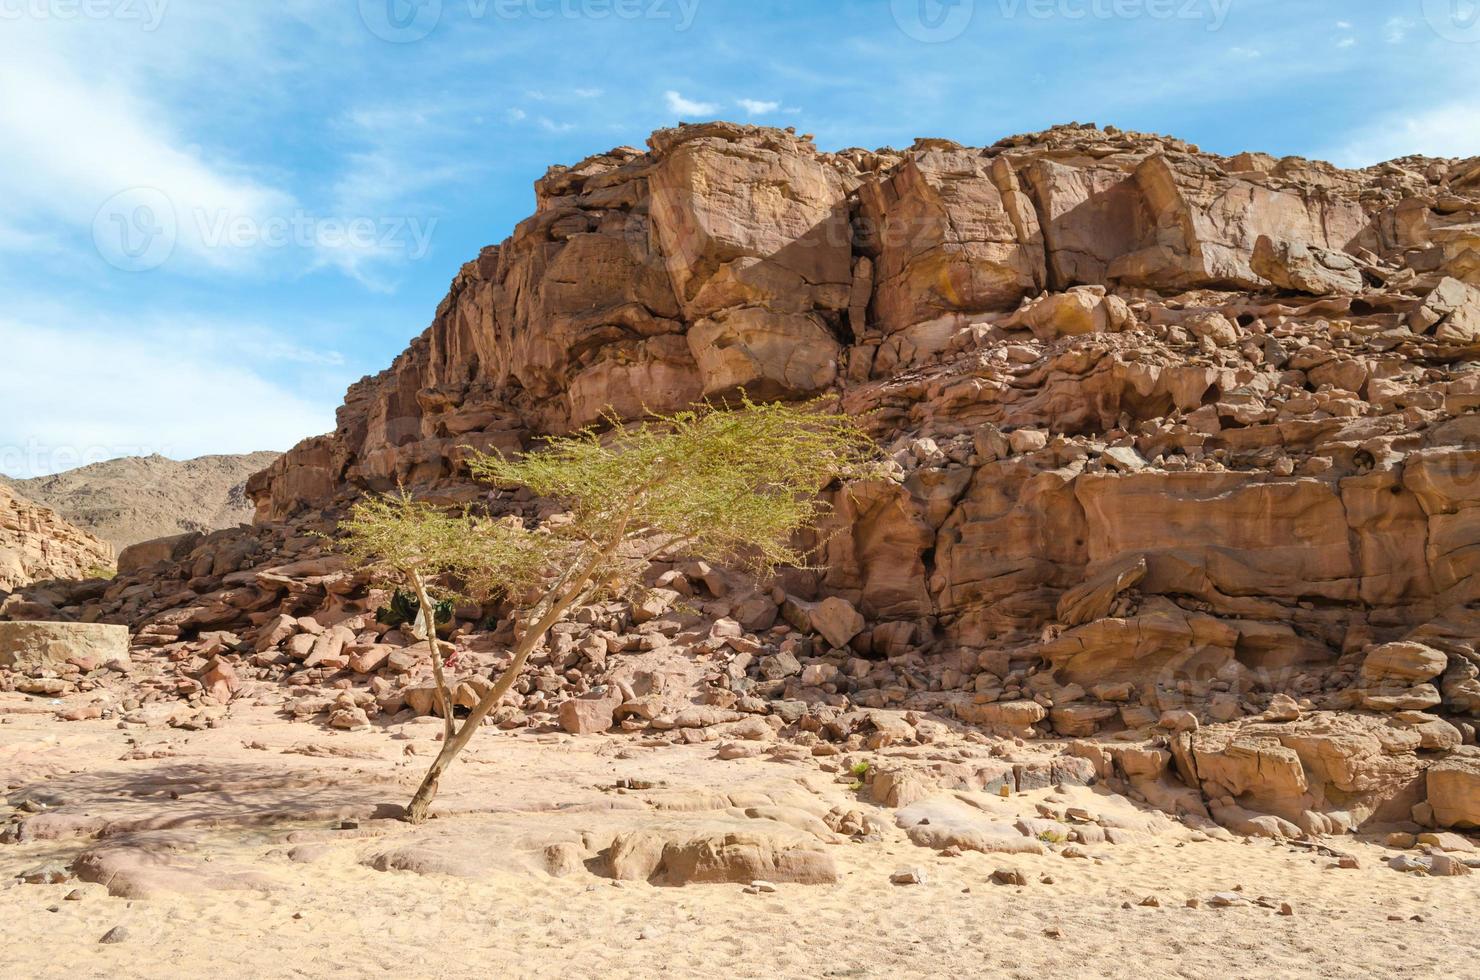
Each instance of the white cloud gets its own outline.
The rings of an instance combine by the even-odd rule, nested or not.
[[[1259,49],[1236,46],[1230,49],[1230,53],[1236,57],[1251,60],[1262,58],[1262,53]]]
[[[506,114],[510,121],[517,122],[527,119],[527,113],[521,108],[515,107],[509,109]]]
[[[1339,39],[1336,43],[1336,47],[1343,49],[1354,47],[1358,43],[1355,37],[1348,36]]]
[[[1349,21],[1341,20],[1342,21],[1337,21],[1335,26],[1339,29],[1344,30],[1350,30],[1353,28],[1353,24]]]
[[[1415,25],[1412,20],[1402,17],[1393,17],[1384,24],[1384,39],[1387,43],[1396,44],[1403,42]]]
[[[664,93],[665,101],[669,111],[676,114],[686,116],[708,116],[713,115],[719,111],[719,105],[714,103],[690,100],[684,97],[677,91],[669,90]]]
[[[736,103],[750,115],[763,115],[772,113],[780,109],[780,103],[775,101],[765,101],[741,98]]]
[[[214,248],[201,227],[211,219],[223,216],[260,221],[291,208],[292,196],[254,178],[230,161],[209,158],[161,121],[168,114],[122,88],[81,79],[68,63],[42,49],[23,50],[9,45],[0,55],[0,144],[9,148],[0,160],[0,179],[6,188],[6,207],[20,224],[64,225],[89,235],[101,208],[117,195],[135,188],[154,188],[163,193],[179,220],[175,253],[203,266],[218,268],[242,263],[248,257],[239,250]]]
[[[130,328],[126,324],[60,323],[48,325],[8,318],[0,319],[0,341],[7,353],[7,382],[0,390],[0,472],[17,477],[38,476],[110,457],[158,453],[175,458],[292,447],[299,439],[332,430],[337,390],[323,372],[338,365],[338,354],[307,350],[268,335],[236,334],[223,325],[212,329]],[[310,364],[323,387],[323,397],[308,399],[265,377],[243,355],[248,345],[257,359]]]
[[[572,94],[581,99],[591,99],[598,98],[603,94],[603,90],[599,88],[577,88],[573,90]]]
[[[540,128],[547,132],[559,134],[573,130],[575,127],[575,123],[563,122],[558,122],[542,116],[538,121]]]
[[[1412,154],[1421,154],[1438,157],[1466,157],[1480,154],[1480,100],[1469,102],[1456,102],[1431,108],[1379,117],[1345,143],[1335,147],[1323,155],[1337,164],[1350,167],[1361,167]]]

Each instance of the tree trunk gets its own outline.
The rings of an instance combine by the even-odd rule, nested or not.
[[[453,693],[445,679],[440,648],[440,642],[437,637],[436,611],[423,580],[417,571],[408,568],[405,572],[415,591],[427,629],[427,640],[430,652],[436,691],[436,700],[443,717],[444,745],[450,741],[455,733]]]
[[[446,743],[433,762],[405,811],[403,819],[410,824],[422,824],[429,818],[431,805],[436,797],[440,778],[456,753],[447,751],[451,743]]]
[[[492,689],[484,695],[455,732],[449,721],[443,746],[407,807],[403,819],[416,825],[428,820],[431,805],[437,794],[440,777],[477,731],[483,720],[501,701],[514,684],[534,650],[550,630],[578,600],[601,565],[613,555],[624,539],[628,517],[624,516],[611,542],[570,577],[559,582],[556,587],[565,591],[548,596],[549,606],[516,644],[514,657]],[[430,632],[432,647],[436,652],[435,624]],[[452,704],[449,697],[446,716],[451,717]]]

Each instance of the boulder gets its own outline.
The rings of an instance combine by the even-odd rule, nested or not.
[[[1376,687],[1395,684],[1409,686],[1428,682],[1443,673],[1448,665],[1448,657],[1442,652],[1418,642],[1400,641],[1381,645],[1372,649],[1364,659],[1361,669],[1363,684]]]
[[[97,624],[46,622],[2,622],[0,626],[0,667],[22,668],[53,667],[72,662],[89,670],[108,665],[125,665],[130,662],[128,629],[124,626]]]
[[[619,833],[606,854],[612,876],[619,880],[636,880],[665,885],[744,883],[760,880],[776,883],[827,884],[836,882],[839,876],[832,855],[822,848],[814,837],[779,826],[775,829],[718,829],[696,833],[659,829]]]
[[[1480,828],[1480,758],[1471,757],[1452,757],[1434,764],[1426,771],[1427,801],[1432,809],[1435,823],[1442,827],[1473,829]]]
[[[864,618],[848,600],[837,597],[828,597],[810,608],[810,617],[812,626],[832,647],[841,648],[861,632],[866,624]]]
[[[1359,265],[1350,255],[1302,243],[1273,239],[1268,235],[1262,235],[1256,240],[1251,259],[1251,267],[1253,271],[1283,289],[1319,295],[1359,292],[1364,287]]]
[[[190,553],[204,536],[199,532],[187,532],[179,534],[156,538],[128,546],[119,553],[117,562],[119,574],[130,574],[160,563],[178,560]]]
[[[613,726],[616,712],[623,702],[620,692],[614,690],[597,692],[581,698],[573,698],[562,703],[558,710],[558,718],[563,729],[570,734],[582,735],[606,732]]]

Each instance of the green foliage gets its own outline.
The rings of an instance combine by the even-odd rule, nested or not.
[[[1062,833],[1051,830],[1042,830],[1035,837],[1040,841],[1046,843],[1062,843],[1066,838]]]
[[[474,476],[495,484],[522,486],[562,504],[567,511],[534,530],[512,517],[497,520],[417,502],[406,491],[363,499],[341,523],[338,547],[353,559],[395,574],[405,582],[453,579],[472,598],[505,595],[524,605],[537,596],[548,606],[567,606],[580,596],[629,586],[646,561],[660,552],[744,565],[762,574],[779,565],[803,565],[806,557],[794,546],[795,533],[813,524],[826,507],[819,493],[837,479],[871,475],[876,448],[850,418],[813,407],[745,402],[734,411],[706,407],[601,434],[592,429],[549,441],[545,448],[517,459],[475,453],[470,464]],[[415,621],[415,601],[404,601],[402,617]]]
[[[551,529],[556,538],[603,547],[615,530],[628,537],[651,537],[661,542],[660,549],[749,567],[763,573],[779,565],[802,565],[806,558],[793,547],[792,535],[815,522],[825,506],[818,494],[836,479],[867,475],[876,447],[848,416],[777,403],[758,405],[746,400],[737,411],[707,407],[605,433],[589,430],[551,441],[545,449],[515,460],[498,455],[475,455],[470,465],[474,475],[498,485],[525,485],[537,495],[561,500],[569,509],[569,522]]]
[[[602,591],[626,591],[647,562],[660,554],[692,556],[766,572],[781,564],[802,565],[806,559],[794,539],[824,512],[820,493],[836,480],[873,475],[876,447],[848,416],[820,411],[817,406],[757,405],[745,400],[738,411],[708,407],[601,434],[592,429],[549,441],[544,449],[517,459],[475,453],[470,465],[473,475],[496,484],[522,486],[567,508],[533,530],[515,517],[496,520],[466,512],[452,513],[413,500],[407,492],[361,500],[340,525],[338,547],[352,558],[381,572],[393,572],[422,596],[429,581],[452,579],[475,598],[502,593],[523,609],[524,630],[517,632],[508,665],[459,725],[445,712],[443,744],[405,813],[413,824],[426,820],[443,772],[509,690],[548,631],[574,606]],[[434,675],[444,704],[452,698],[433,636],[429,636]],[[400,615],[415,615],[405,602]]]
[[[861,778],[865,776],[870,771],[870,763],[866,760],[861,760],[854,763],[850,768],[850,772],[855,776]]]
[[[389,604],[378,609],[376,615],[377,622],[393,628],[415,623],[420,613],[418,600],[415,594],[404,589],[396,589]],[[454,610],[453,600],[443,600],[435,603],[434,612],[436,623],[440,627],[451,622]]]
[[[464,513],[453,513],[415,500],[404,490],[394,494],[367,497],[355,504],[349,517],[340,523],[337,546],[352,559],[403,577],[413,573],[427,579],[450,575],[459,579],[469,594],[478,598],[514,592],[539,582],[545,559],[539,535],[527,530],[517,521],[496,521]]]

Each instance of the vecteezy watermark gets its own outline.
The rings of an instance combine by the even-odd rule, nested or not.
[[[301,209],[282,215],[255,215],[201,207],[178,210],[168,195],[154,187],[135,187],[110,197],[98,210],[93,220],[93,242],[100,256],[111,265],[126,272],[143,272],[159,268],[175,254],[183,239],[189,248],[207,251],[226,249],[248,250],[297,248],[325,251],[352,251],[387,255],[398,254],[415,261],[428,255],[438,219],[409,216],[318,216]]]
[[[320,217],[299,209],[290,214],[264,218],[196,208],[192,213],[193,226],[204,248],[275,249],[294,247],[309,249],[347,250],[404,253],[408,259],[419,260],[428,254],[437,219],[401,216],[387,217]]]
[[[164,445],[123,444],[103,445],[51,445],[32,439],[23,444],[0,444],[0,473],[23,478],[64,472],[104,461],[125,457],[141,457],[155,455],[174,456],[171,447]]]
[[[1421,0],[1425,19],[1439,37],[1453,42],[1464,43],[1480,42],[1480,0]]]
[[[358,0],[361,19],[370,32],[383,40],[396,43],[408,43],[424,39],[433,32],[448,8],[461,7],[468,20],[604,20],[608,19],[670,21],[678,32],[687,31],[694,22],[701,0]]]
[[[0,0],[0,21],[41,20],[58,21],[95,20],[139,21],[142,31],[151,32],[160,27],[170,0]]]
[[[903,33],[914,40],[926,43],[943,43],[955,39],[963,34],[973,19],[976,0],[891,0],[891,12],[896,24]]]
[[[142,272],[157,268],[165,263],[173,254],[178,238],[178,219],[171,199],[160,190],[150,187],[135,187],[123,191],[106,200],[95,214],[92,231],[94,244],[100,255],[111,265],[128,272]]]
[[[928,43],[943,43],[962,36],[979,10],[993,9],[1003,21],[1025,17],[1038,20],[1058,19],[1067,21],[1147,19],[1169,21],[1204,21],[1209,31],[1218,31],[1224,24],[1235,0],[989,0],[891,0],[891,13],[900,30],[913,39]],[[1472,0],[1454,0],[1465,4]]]

